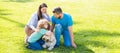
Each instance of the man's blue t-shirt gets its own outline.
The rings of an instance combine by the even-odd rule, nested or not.
[[[64,30],[68,30],[68,27],[73,25],[73,23],[71,15],[70,15],[67,13],[63,13],[63,17],[60,19],[59,19],[54,16],[52,16],[52,23],[55,24],[61,24],[61,25],[63,29]]]

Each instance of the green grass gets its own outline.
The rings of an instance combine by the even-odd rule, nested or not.
[[[75,1],[69,0],[71,1],[65,0],[65,1],[63,0],[59,1],[55,0],[51,0],[47,1],[41,0],[40,1],[36,0],[37,1],[29,0],[0,0],[1,1],[0,4],[0,53],[50,53],[48,52],[53,53],[120,53],[120,16],[120,1],[118,0],[73,0]],[[32,13],[36,11],[37,10],[40,3],[41,3],[43,2],[47,3],[48,7],[48,15],[49,13],[51,17],[52,15],[52,10],[54,7],[61,6],[64,12],[67,12],[71,14],[73,18],[74,23],[73,28],[73,30],[75,38],[75,42],[77,45],[78,46],[77,49],[71,48],[73,47],[68,48],[64,47],[63,42],[63,37],[61,40],[61,44],[59,48],[56,48],[51,51],[45,50],[47,49],[35,51],[34,50],[30,50],[25,48],[24,39],[25,35],[24,31],[24,27],[28,21]]]

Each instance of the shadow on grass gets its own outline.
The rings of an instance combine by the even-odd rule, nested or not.
[[[32,2],[34,0],[3,0],[3,2]]]
[[[80,44],[86,45],[90,45],[94,47],[101,47],[104,48],[109,46],[105,43],[95,40],[94,41],[92,40],[84,40],[80,41]]]
[[[84,45],[77,44],[77,48],[76,49],[71,47],[66,47],[62,46],[58,48],[56,48],[51,52],[56,53],[94,53],[94,51],[92,51],[92,50],[88,48]]]
[[[20,27],[24,27],[26,25],[24,24],[19,22],[8,18],[4,16],[11,15],[13,14],[7,12],[6,14],[5,11],[10,11],[6,9],[0,9],[0,19],[2,19],[12,22],[16,24]]]
[[[26,25],[24,24],[19,22],[11,19],[5,17],[1,17],[1,19],[2,19],[12,22],[16,24],[20,27],[24,27]]]
[[[10,11],[7,9],[0,9],[0,15],[13,15],[10,13],[5,13],[5,11]]]
[[[76,35],[81,35],[85,37],[90,36],[120,36],[120,33],[116,32],[110,32],[99,30],[83,30],[85,31],[80,31],[73,33]]]
[[[26,49],[28,52],[25,53],[31,53],[28,51],[31,51],[35,53],[43,53],[41,52],[45,53],[43,52],[48,53],[95,53],[95,52],[88,48],[84,45],[77,44],[78,47],[76,49],[71,47],[66,47],[62,45],[59,46],[61,47],[55,48],[51,51],[46,50],[48,49],[38,50],[30,50]]]
[[[118,36],[116,37],[120,36],[120,33],[114,32],[110,33],[112,32],[103,31],[91,30],[86,30],[82,31],[82,30],[74,33],[74,35],[78,37],[75,37],[76,42],[78,43],[78,42],[83,45],[90,45],[94,47],[99,47],[106,48],[104,47],[111,48],[111,46],[106,43],[102,42],[104,41],[95,40],[91,40],[92,37],[100,37],[102,40],[101,36],[104,37],[113,37]],[[90,38],[90,39],[89,40],[89,38]]]
[[[76,42],[77,48],[76,49],[72,47],[65,47],[63,43],[64,42],[61,42],[60,47],[56,48],[55,49],[54,47],[52,51],[48,51],[47,49],[39,50],[31,50],[29,49],[28,51],[27,47],[26,49],[28,52],[25,53],[29,53],[30,50],[31,51],[37,53],[43,53],[41,52],[45,53],[43,52],[48,53],[96,53],[94,51],[86,46],[87,45],[80,42]],[[81,41],[80,38],[79,41]],[[85,42],[84,41],[84,43],[85,43]],[[91,42],[90,41],[90,43],[91,43]]]

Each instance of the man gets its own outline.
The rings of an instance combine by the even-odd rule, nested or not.
[[[59,47],[60,43],[60,36],[63,35],[64,41],[64,45],[68,47],[71,46],[73,46],[75,49],[77,47],[75,43],[74,42],[74,37],[73,33],[72,28],[73,23],[72,18],[69,14],[65,13],[63,13],[61,8],[60,7],[56,7],[55,9],[54,7],[53,13],[54,15],[52,17],[52,24],[51,31],[53,32],[54,27],[55,29],[55,36],[57,41],[55,47]]]

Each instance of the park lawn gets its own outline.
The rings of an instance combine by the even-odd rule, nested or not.
[[[53,0],[48,0],[50,1],[44,0],[35,0],[37,1],[29,0],[0,0],[0,53],[50,53],[48,52],[53,53],[120,53],[120,16],[120,1],[118,0],[73,0],[59,0],[61,1]],[[48,49],[33,51],[35,50],[30,50],[26,48],[25,49],[24,38],[25,34],[24,31],[24,27],[28,21],[30,17],[33,12],[37,11],[39,4],[41,3],[43,2],[47,3],[48,7],[48,15],[49,13],[51,17],[52,15],[52,9],[55,7],[59,6],[64,10],[62,11],[67,12],[72,15],[74,24],[73,27],[74,37],[75,35],[74,40],[78,47],[75,49],[71,47],[68,48],[64,47],[63,42],[64,42],[62,36],[61,37],[61,44],[59,48],[55,48],[51,51],[46,50]]]

